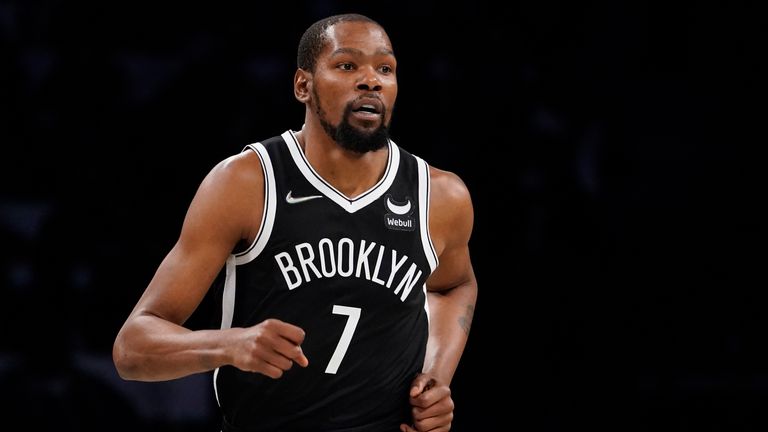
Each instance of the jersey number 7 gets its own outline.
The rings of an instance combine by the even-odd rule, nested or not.
[[[334,304],[332,313],[338,315],[347,315],[348,318],[340,339],[334,352],[326,368],[325,373],[332,374],[336,374],[337,371],[345,355],[350,344],[361,314],[361,309],[356,307],[343,306]]]

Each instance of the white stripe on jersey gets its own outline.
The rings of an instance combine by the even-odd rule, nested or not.
[[[222,314],[221,329],[230,328],[232,323],[235,303],[236,281],[236,269],[238,265],[252,261],[263,251],[270,237],[274,224],[276,204],[276,186],[273,167],[266,149],[261,143],[247,145],[247,148],[255,152],[259,157],[264,174],[265,187],[264,208],[259,231],[254,241],[247,250],[236,255],[230,255],[227,260],[223,294],[222,295]],[[219,368],[215,368],[213,379],[214,389],[217,402],[220,406],[218,394],[217,381]]]
[[[429,229],[429,204],[431,191],[431,187],[429,171],[429,166],[424,160],[414,155],[417,162],[418,170],[419,204],[419,217],[420,235],[425,256],[430,266],[431,274],[439,264],[439,260],[433,246]],[[424,307],[429,325],[430,321],[429,304],[426,283],[425,281],[423,288],[425,299]]]
[[[419,203],[420,235],[425,255],[430,265],[432,273],[438,265],[439,261],[432,242],[429,230],[429,203],[431,191],[429,168],[426,162],[415,155],[418,165],[419,191]]]
[[[256,152],[260,159],[264,173],[265,189],[264,212],[263,210],[261,225],[258,233],[253,243],[247,250],[236,255],[236,264],[241,265],[249,262],[256,258],[264,249],[270,237],[274,224],[277,202],[277,195],[274,171],[270,157],[265,147],[260,143],[248,145],[248,148]]]
[[[353,213],[363,208],[383,195],[390,187],[396,178],[400,160],[400,154],[398,146],[390,140],[388,141],[389,153],[386,170],[380,181],[371,188],[353,199],[350,199],[327,182],[316,172],[306,159],[297,140],[290,129],[281,135],[288,147],[294,162],[297,167],[304,176],[316,189],[348,212]]]

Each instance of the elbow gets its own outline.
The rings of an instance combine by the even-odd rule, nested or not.
[[[135,355],[131,355],[131,350],[127,348],[121,332],[115,341],[112,352],[112,358],[117,372],[120,377],[125,380],[138,380],[138,361]]]

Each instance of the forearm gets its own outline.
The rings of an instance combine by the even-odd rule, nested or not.
[[[113,359],[120,376],[128,380],[151,381],[160,381],[178,378],[197,373],[209,371],[227,363],[227,354],[224,348],[225,330],[209,330],[193,331],[155,316],[142,315],[131,318],[121,330],[115,342],[113,350]]]
[[[430,328],[424,367],[423,371],[432,375],[446,385],[450,384],[466,344],[471,325],[477,293],[476,282],[473,280],[449,290],[436,292],[428,292],[428,297],[430,316]]]

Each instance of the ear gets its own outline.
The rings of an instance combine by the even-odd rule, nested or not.
[[[309,102],[311,94],[312,76],[310,72],[304,70],[299,68],[296,71],[294,78],[294,94],[297,100],[305,104]]]

